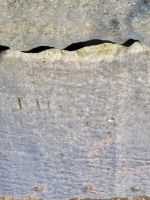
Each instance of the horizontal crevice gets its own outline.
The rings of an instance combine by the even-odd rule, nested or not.
[[[70,51],[75,51],[85,47],[97,45],[108,43],[114,44],[118,44],[107,40],[102,40],[94,39],[92,40],[91,40],[83,42],[74,43],[70,45],[63,49],[63,50]],[[51,49],[55,48],[54,47],[46,46],[41,46],[37,47],[27,51],[22,51],[20,52],[27,53],[39,53],[46,50]],[[134,43],[138,41],[139,40],[130,39],[125,42],[126,43],[121,44],[122,46],[129,47],[133,45]],[[0,52],[10,49],[9,47],[0,45]]]
[[[82,48],[85,47],[96,45],[103,44],[107,43],[116,44],[116,43],[106,40],[100,40],[94,39],[96,40],[91,40],[84,42],[74,43],[65,48],[64,50],[70,51],[74,51]],[[132,45],[139,40],[128,39],[130,40],[128,40],[124,43],[120,45],[122,45],[126,47],[130,47]]]
[[[116,43],[106,40],[102,40],[94,39],[92,40],[91,40],[83,42],[74,43],[70,45],[63,49],[63,50],[70,51],[75,51],[85,47],[97,45],[103,44],[107,43],[116,44]],[[24,53],[37,53],[50,49],[54,48],[55,47],[44,46],[41,46],[34,48],[28,51],[21,51]],[[133,44],[139,40],[128,39],[130,40],[128,40],[124,43],[120,45],[122,45],[126,47],[130,47]]]
[[[34,48],[28,51],[21,51],[24,53],[37,53],[50,49],[54,48],[53,47],[45,46],[41,46]]]
[[[74,43],[66,47],[64,50],[69,51],[75,51],[82,48],[90,46],[104,44],[105,43],[109,43],[116,44],[110,41],[104,40],[93,39],[93,40],[86,41],[84,42]]]
[[[0,45],[0,52],[5,51],[9,49],[9,47]]]

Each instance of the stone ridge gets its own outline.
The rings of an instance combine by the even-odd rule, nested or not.
[[[89,0],[80,1],[78,0],[74,1],[70,0],[36,0],[14,1],[16,0],[8,1],[5,0],[0,2],[0,11],[1,15],[0,20],[0,45],[9,46],[12,50],[26,51],[39,46],[48,46],[63,49],[73,43],[82,42],[94,39],[108,40],[119,44],[123,43],[129,39],[139,40],[145,44],[150,46],[150,32],[149,34],[150,26],[150,0],[130,0],[126,1],[122,0],[113,0],[109,1],[103,0],[102,1],[96,0],[89,1]]]
[[[150,47],[146,46],[140,42],[135,42],[132,46],[128,47],[125,47],[121,45],[117,44],[113,44],[109,43],[92,46],[86,47],[83,48],[75,51],[70,52],[65,50],[55,49],[51,49],[47,50],[37,53],[25,53],[17,51],[9,50],[5,52],[3,52],[2,57],[12,57],[12,58],[16,57],[20,57],[24,60],[32,59],[37,60],[42,58],[45,60],[52,62],[62,60],[67,62],[70,61],[75,61],[79,59],[82,60],[86,60],[90,63],[105,60],[109,62],[116,58],[121,59],[125,56],[129,56],[129,57],[136,54],[150,54]]]

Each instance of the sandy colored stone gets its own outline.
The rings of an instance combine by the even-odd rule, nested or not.
[[[126,198],[122,198],[116,197],[118,198],[104,199],[92,199],[88,198],[84,199],[78,198],[73,198],[69,200],[150,200],[150,197],[144,196],[139,196],[137,197]],[[6,197],[0,197],[0,200],[41,200],[43,199],[38,199],[34,197],[29,196],[24,198],[20,198]]]

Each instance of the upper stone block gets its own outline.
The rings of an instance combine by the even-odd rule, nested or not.
[[[29,50],[38,46],[48,46],[62,49],[73,43],[95,39],[108,40],[117,43],[123,43],[129,39],[134,39],[139,40],[150,46],[150,0],[113,0],[109,1],[103,0],[86,0],[82,1],[78,0],[74,1],[70,0],[5,0],[0,2],[0,45],[8,46],[12,49],[16,50],[25,51]]]

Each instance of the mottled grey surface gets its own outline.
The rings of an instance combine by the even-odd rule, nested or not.
[[[109,1],[103,0],[86,0],[82,1],[78,0],[73,1],[71,0],[4,0],[0,2],[0,45],[8,46],[12,49],[22,51],[29,50],[35,47],[44,45],[61,49],[73,43],[96,39],[109,40],[118,43],[123,43],[129,39],[134,39],[139,40],[150,46],[150,0],[113,0]]]
[[[135,43],[131,48],[126,48],[116,45],[109,44],[88,48],[75,52],[68,52],[56,50],[50,50],[37,54],[25,54],[11,51],[1,54],[0,61],[0,173],[0,195],[19,197],[23,197],[31,195],[45,199],[67,200],[74,197],[104,198],[113,197],[123,197],[143,195],[150,195],[150,111],[150,49],[139,43]],[[139,186],[142,188],[138,191],[133,191],[132,188]],[[40,188],[41,192],[35,193],[35,187]],[[92,185],[92,190],[88,191],[85,189]]]

